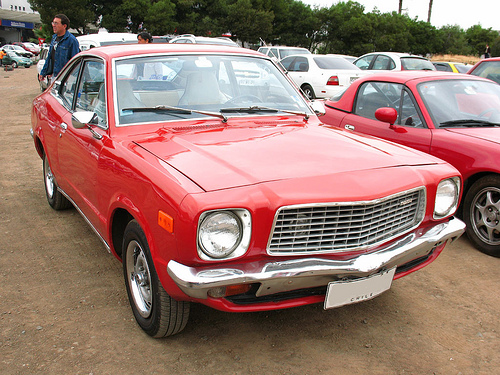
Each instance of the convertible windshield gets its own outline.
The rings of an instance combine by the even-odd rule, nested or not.
[[[418,90],[433,120],[434,124],[438,127],[474,127],[497,126],[500,124],[500,85],[493,82],[452,79],[447,80],[435,81],[422,83],[418,86]]]
[[[229,117],[240,116],[268,116],[278,112],[310,115],[311,111],[303,98],[295,89],[276,66],[267,59],[245,56],[217,55],[166,55],[124,59],[117,61],[114,69],[115,91],[115,103],[117,123],[121,125],[184,119],[191,119],[221,114],[221,110]],[[271,108],[274,110],[242,110],[242,108]]]

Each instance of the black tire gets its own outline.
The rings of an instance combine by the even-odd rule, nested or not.
[[[58,189],[57,183],[52,173],[46,154],[44,154],[43,159],[43,168],[44,184],[47,200],[50,206],[55,210],[62,210],[70,208],[72,205],[71,203]]]
[[[12,67],[15,68],[19,67],[18,66],[17,62],[13,61],[12,63]]]
[[[473,184],[467,193],[463,203],[463,216],[466,227],[466,232],[469,238],[476,248],[486,254],[500,258],[500,176],[494,175],[490,175],[480,179]]]
[[[182,331],[185,327],[189,317],[190,303],[183,301],[176,301],[167,294],[159,281],[150,253],[149,247],[144,233],[138,222],[132,219],[127,226],[124,233],[122,262],[126,287],[129,300],[135,318],[140,327],[149,335],[156,338],[160,338],[173,335]]]
[[[316,98],[313,88],[308,84],[304,84],[301,88],[304,93],[308,99],[312,100]]]

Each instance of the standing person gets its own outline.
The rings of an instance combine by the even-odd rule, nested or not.
[[[6,54],[6,53],[2,48],[0,51],[0,66],[4,65],[3,64],[3,59]]]
[[[490,58],[491,56],[491,50],[489,45],[488,44],[486,45],[485,56],[483,57],[487,58]]]
[[[67,16],[63,14],[57,14],[52,21],[53,32],[54,31],[46,60],[38,79],[43,80],[46,76],[49,80],[49,85],[54,78],[55,78],[70,59],[79,52],[79,44],[77,39],[68,31],[70,22]]]

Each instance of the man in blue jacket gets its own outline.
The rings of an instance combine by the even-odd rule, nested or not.
[[[68,31],[70,22],[68,17],[63,14],[57,14],[54,18],[52,24],[54,35],[53,35],[46,60],[38,79],[43,80],[46,76],[49,80],[49,85],[54,80],[62,69],[71,58],[79,52],[79,44],[77,39]]]

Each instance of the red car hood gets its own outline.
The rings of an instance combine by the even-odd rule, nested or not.
[[[500,144],[500,128],[479,128],[462,128],[456,129],[448,128],[447,130],[454,133],[472,137],[490,142],[496,143]]]
[[[166,131],[146,139],[134,142],[187,176],[206,191],[235,187],[272,181],[299,178],[307,178],[363,170],[369,170],[406,165],[436,164],[442,161],[431,156],[378,139],[319,126],[301,126],[287,124],[278,126],[228,126],[207,130]]]

